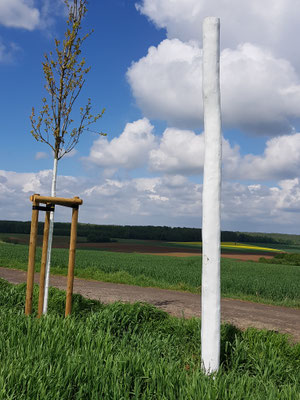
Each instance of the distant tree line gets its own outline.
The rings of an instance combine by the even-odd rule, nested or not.
[[[287,239],[279,238],[281,239],[276,239],[266,234],[259,234],[235,232],[227,231],[222,231],[221,234],[221,241],[224,242],[230,242],[251,243],[258,243],[279,244],[292,244],[292,241]]]
[[[99,225],[78,223],[78,236],[85,237],[91,242],[104,242],[111,241],[112,238],[129,239],[152,240],[181,241],[202,241],[201,229],[197,228],[189,228],[158,226],[135,226],[127,225],[123,226],[117,225]],[[239,242],[285,244],[291,244],[289,240],[281,239],[276,239],[264,234],[259,235],[227,231],[222,231],[220,239],[224,242]],[[29,234],[31,222],[11,221],[0,221],[0,233],[18,233]],[[54,229],[54,235],[59,236],[69,236],[70,232],[70,223],[64,223],[56,222]],[[38,234],[43,234],[43,223],[39,221],[38,230]]]

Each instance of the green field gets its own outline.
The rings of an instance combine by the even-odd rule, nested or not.
[[[148,286],[179,290],[184,290],[200,294],[201,278],[201,257],[187,257],[181,258],[162,256],[155,256],[132,253],[117,253],[101,251],[83,250],[77,250],[75,275],[79,277],[88,278],[97,280],[130,284],[141,286]],[[249,262],[245,262],[228,259],[222,259],[221,266],[221,286],[222,296],[292,307],[300,307],[300,266]],[[0,266],[11,268],[27,269],[28,246],[0,243]],[[68,249],[53,249],[51,273],[66,275],[68,262]],[[41,249],[37,247],[36,270],[40,268]]]
[[[0,400],[39,400],[77,400],[127,400],[131,399],[142,400],[272,400],[276,399],[299,400],[300,370],[300,344],[292,346],[284,335],[252,329],[242,332],[229,325],[221,326],[221,369],[214,377],[203,376],[200,366],[200,321],[196,319],[187,320],[174,318],[150,305],[137,303],[133,305],[117,303],[105,305],[75,295],[73,301],[73,316],[63,319],[65,293],[51,288],[49,302],[49,315],[40,319],[24,316],[25,284],[14,286],[0,279]]]

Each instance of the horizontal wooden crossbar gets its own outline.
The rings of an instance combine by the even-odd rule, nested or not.
[[[30,197],[31,201],[36,204],[40,203],[50,205],[59,205],[73,208],[78,207],[78,206],[83,204],[83,200],[78,197],[70,198],[53,197],[47,196],[40,196],[39,194],[35,194]]]

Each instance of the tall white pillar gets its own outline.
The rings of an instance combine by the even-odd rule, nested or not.
[[[213,17],[206,17],[203,23],[203,83],[202,88],[203,92],[204,114],[205,149],[203,186],[202,211],[202,302],[201,350],[202,366],[206,374],[210,374],[218,370],[220,361],[220,235],[221,187],[221,165],[222,147],[220,93],[220,19]]]

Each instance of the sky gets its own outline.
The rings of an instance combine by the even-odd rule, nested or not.
[[[78,196],[84,200],[79,213],[80,222],[101,224],[132,225],[156,225],[201,227],[202,188],[204,149],[202,89],[202,21],[207,16],[219,16],[221,23],[221,93],[223,139],[222,230],[265,232],[299,233],[300,206],[300,53],[298,42],[300,35],[300,1],[294,0],[181,0],[90,0],[82,31],[95,30],[83,45],[82,54],[91,68],[82,91],[74,106],[74,119],[78,118],[79,109],[91,98],[94,114],[105,108],[104,116],[83,135],[75,150],[59,161],[57,195],[61,197]],[[54,38],[62,39],[66,26],[66,11],[62,0],[0,0],[0,220],[31,220],[30,194],[50,195],[53,158],[50,147],[36,141],[31,135],[30,115],[33,106],[39,112],[45,92],[42,67],[43,55],[54,49]],[[70,209],[56,207],[56,221],[71,221]],[[105,132],[108,136],[101,136],[96,132]]]

